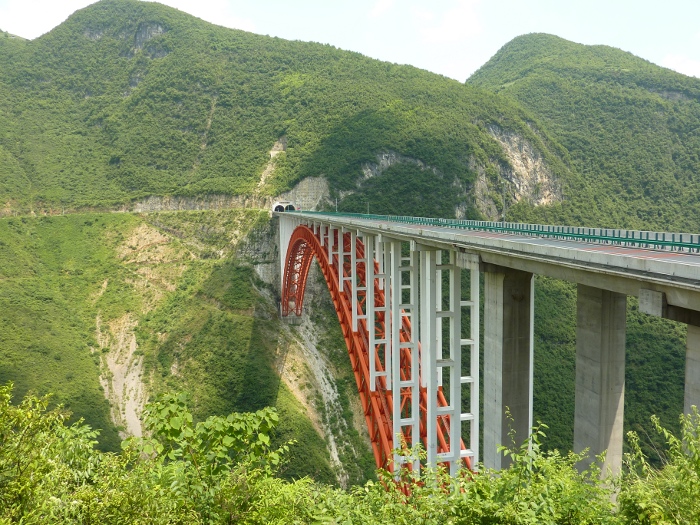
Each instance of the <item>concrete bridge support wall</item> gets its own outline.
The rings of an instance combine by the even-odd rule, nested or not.
[[[498,469],[508,467],[508,460],[496,451],[498,445],[512,445],[508,433],[511,426],[515,431],[515,438],[517,446],[528,437],[532,423],[533,334],[534,308],[534,283],[533,274],[501,267],[487,267],[485,274],[484,331],[484,447],[483,454],[485,467]],[[509,410],[513,421],[509,421],[505,414],[506,406]]]
[[[580,452],[588,447],[589,456],[582,469],[595,461],[595,456],[607,450],[605,462],[601,467],[604,474],[609,470],[614,474],[620,471],[622,459],[624,401],[626,324],[626,295],[579,284],[577,303],[576,380],[574,435],[574,452]]]
[[[685,390],[684,413],[689,414],[693,405],[700,409],[700,327],[691,325],[688,325],[686,357]]]

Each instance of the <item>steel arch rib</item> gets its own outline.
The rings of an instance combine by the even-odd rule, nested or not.
[[[312,260],[316,257],[327,284],[336,310],[346,344],[368,428],[377,467],[392,470],[391,460],[395,446],[392,434],[392,392],[386,388],[385,377],[378,378],[375,391],[370,388],[368,325],[364,318],[359,320],[357,333],[352,331],[352,307],[350,286],[346,280],[344,289],[339,288],[338,263],[337,253],[330,259],[320,240],[308,226],[300,225],[294,231],[290,239],[283,279],[281,313],[286,317],[293,310],[297,316],[302,315],[305,286]],[[440,416],[438,420],[438,452],[449,451],[449,416]],[[425,388],[421,388],[418,402],[420,407],[420,434],[422,443],[427,447],[427,428],[426,419],[427,393]],[[404,380],[410,373],[410,350],[401,349],[401,375]],[[346,255],[352,248],[349,234],[344,235],[335,232],[334,246],[342,242]],[[410,340],[411,326],[410,321],[403,317],[400,332],[402,343]],[[385,300],[384,291],[380,289],[375,281],[372,286],[375,303],[383,306]],[[355,248],[358,260],[364,258],[364,245],[358,240]],[[357,276],[364,287],[366,281],[364,269],[358,264]],[[413,403],[410,395],[403,394],[401,404],[405,406]],[[448,406],[441,390],[438,394],[438,406]],[[342,269],[344,276],[351,276],[351,269],[346,261]],[[384,323],[381,315],[375,329],[383,333]],[[407,444],[411,445],[411,435],[404,435]],[[467,460],[466,466],[471,467]],[[465,448],[462,442],[460,448]]]

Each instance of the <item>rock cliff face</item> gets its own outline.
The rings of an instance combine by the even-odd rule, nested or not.
[[[178,196],[152,196],[124,208],[123,211],[141,212],[212,210],[234,209],[241,208],[250,208],[267,209],[272,203],[272,198],[254,196],[230,195],[203,195],[198,197]]]
[[[289,327],[296,348],[297,362],[300,366],[287,366],[280,370],[283,379],[301,402],[308,407],[311,418],[317,423],[320,434],[324,437],[339,484],[344,487],[353,482],[357,483],[362,477],[357,459],[371,455],[371,444],[364,414],[358,395],[350,362],[327,285],[317,265],[313,264],[308,275],[302,320],[299,325]],[[338,337],[331,336],[332,332],[337,332]]]
[[[539,151],[528,141],[516,133],[502,130],[495,126],[489,126],[489,132],[502,148],[508,163],[494,162],[484,166],[471,157],[467,163],[476,176],[474,184],[469,188],[457,178],[451,179],[434,167],[427,164],[421,160],[392,151],[384,151],[377,154],[376,162],[366,163],[361,166],[363,177],[358,179],[357,185],[360,189],[364,182],[372,178],[382,176],[387,169],[397,164],[411,164],[423,170],[432,172],[434,176],[443,179],[445,184],[449,184],[464,204],[456,206],[455,218],[464,218],[468,202],[474,202],[478,210],[489,220],[498,220],[502,216],[504,205],[506,209],[519,201],[524,200],[536,206],[545,205],[560,201],[562,197],[561,185]],[[340,197],[344,198],[356,191],[355,190],[340,192]]]
[[[388,151],[377,154],[377,163],[366,163],[362,165],[362,171],[365,179],[379,176],[390,167],[396,164],[412,164],[418,166],[420,169],[432,171],[436,176],[442,176],[437,169],[426,164],[421,160],[413,158],[391,151]]]
[[[258,276],[261,280],[275,289],[279,295],[281,278],[280,274],[279,251],[278,245],[279,241],[279,233],[278,220],[273,218],[268,222],[254,227],[245,238],[243,238],[236,248],[236,257],[241,258],[252,264]]]
[[[512,196],[515,202],[526,199],[536,206],[550,204],[561,200],[561,186],[554,176],[551,170],[546,164],[542,155],[526,140],[516,133],[504,131],[497,127],[491,126],[488,131],[501,145],[511,165],[510,169],[502,169],[502,175],[511,184]]]
[[[329,186],[325,177],[309,177],[299,182],[293,189],[288,192],[281,194],[276,200],[290,200],[303,210],[317,210],[322,206],[326,204],[330,204],[329,191]]]
[[[497,192],[498,178],[487,176],[486,170],[484,166],[478,163],[472,158],[469,159],[469,167],[477,175],[472,188],[475,205],[481,214],[488,220],[499,220],[502,216],[502,204],[504,199],[499,197]]]
[[[401,164],[407,164],[415,166],[421,170],[430,172],[437,178],[442,180],[446,184],[451,185],[455,194],[461,197],[461,201],[465,202],[469,200],[469,195],[465,184],[456,178],[452,178],[447,176],[435,167],[430,165],[419,159],[411,157],[392,151],[384,151],[376,154],[376,162],[364,163],[361,167],[363,177],[358,179],[357,184],[358,189],[362,188],[363,184],[368,180],[375,177],[381,177],[387,170],[393,166]],[[456,206],[455,217],[462,218],[465,216],[466,204]],[[338,192],[341,199],[355,193],[355,190]]]
[[[143,49],[145,43],[157,36],[166,32],[166,29],[161,25],[157,23],[143,23],[139,25],[134,38],[134,49],[139,50]]]
[[[301,325],[288,327],[295,347],[288,355],[286,365],[279,370],[283,380],[301,403],[306,406],[310,417],[323,437],[329,452],[330,458],[339,483],[342,487],[347,488],[349,479],[348,473],[340,458],[341,447],[353,447],[348,439],[349,428],[347,422],[337,415],[344,413],[332,364],[327,354],[328,350],[320,341],[323,337],[323,328],[314,324],[312,310],[323,307],[322,299],[328,296],[328,289],[315,263],[308,276],[304,312]],[[366,428],[357,428],[352,431],[367,432]]]
[[[137,321],[128,314],[121,318],[114,320],[106,327],[102,326],[99,314],[96,320],[96,335],[102,354],[103,372],[100,379],[105,395],[111,406],[111,417],[114,424],[120,428],[120,437],[123,439],[130,436],[142,436],[141,415],[146,402],[146,391],[143,379],[143,356],[136,355],[137,343],[135,332]]]
[[[528,141],[518,134],[503,130],[496,126],[489,126],[489,133],[499,143],[508,161],[508,166],[496,162],[487,167],[472,158],[468,161],[470,169],[475,172],[476,178],[472,189],[474,201],[478,210],[489,220],[501,220],[505,206],[506,211],[510,206],[523,200],[535,206],[551,204],[562,200],[562,190],[561,183],[553,173],[540,152]]]
[[[195,197],[183,196],[152,196],[124,207],[120,210],[140,213],[147,212],[170,211],[214,210],[247,208],[254,209],[271,209],[273,203],[278,200],[290,200],[303,210],[316,210],[321,206],[329,202],[329,188],[327,180],[323,177],[309,177],[301,181],[292,189],[275,197],[269,197],[258,195],[204,195]]]

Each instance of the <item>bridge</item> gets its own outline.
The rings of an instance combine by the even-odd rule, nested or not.
[[[639,297],[639,311],[688,324],[685,383],[685,411],[700,403],[700,235],[493,222],[314,212],[285,212],[278,215],[282,288],[281,315],[291,317],[302,315],[305,283],[312,260],[316,258],[327,283],[343,331],[378,466],[393,469],[422,467],[412,455],[395,451],[421,442],[427,454],[427,465],[447,464],[452,474],[462,467],[472,467],[480,460],[479,439],[483,431],[483,463],[488,468],[503,469],[508,461],[496,447],[510,442],[507,431],[512,427],[518,440],[526,440],[533,423],[533,360],[534,274],[538,274],[577,283],[576,373],[574,451],[589,449],[589,463],[606,450],[603,472],[619,472],[622,463],[626,308],[627,295]],[[480,367],[480,304],[483,304],[483,426],[479,416]]]

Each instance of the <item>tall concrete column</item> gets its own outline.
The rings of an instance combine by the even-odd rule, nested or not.
[[[484,312],[484,463],[487,468],[501,469],[507,466],[509,461],[496,451],[498,445],[510,446],[509,429],[513,427],[517,446],[528,437],[532,423],[533,330],[534,312],[534,279],[531,273],[499,267],[485,267]],[[505,416],[506,406],[510,411],[512,422]]]
[[[603,475],[609,471],[615,474],[620,471],[622,459],[624,401],[626,324],[626,295],[578,284],[577,305],[575,418],[574,425],[574,452],[580,452],[588,447],[588,458],[580,468],[588,467],[596,456],[607,450],[605,463],[601,465]]]
[[[686,352],[685,394],[684,411],[687,415],[691,410],[691,406],[696,406],[700,410],[700,327],[691,325],[688,325]]]

